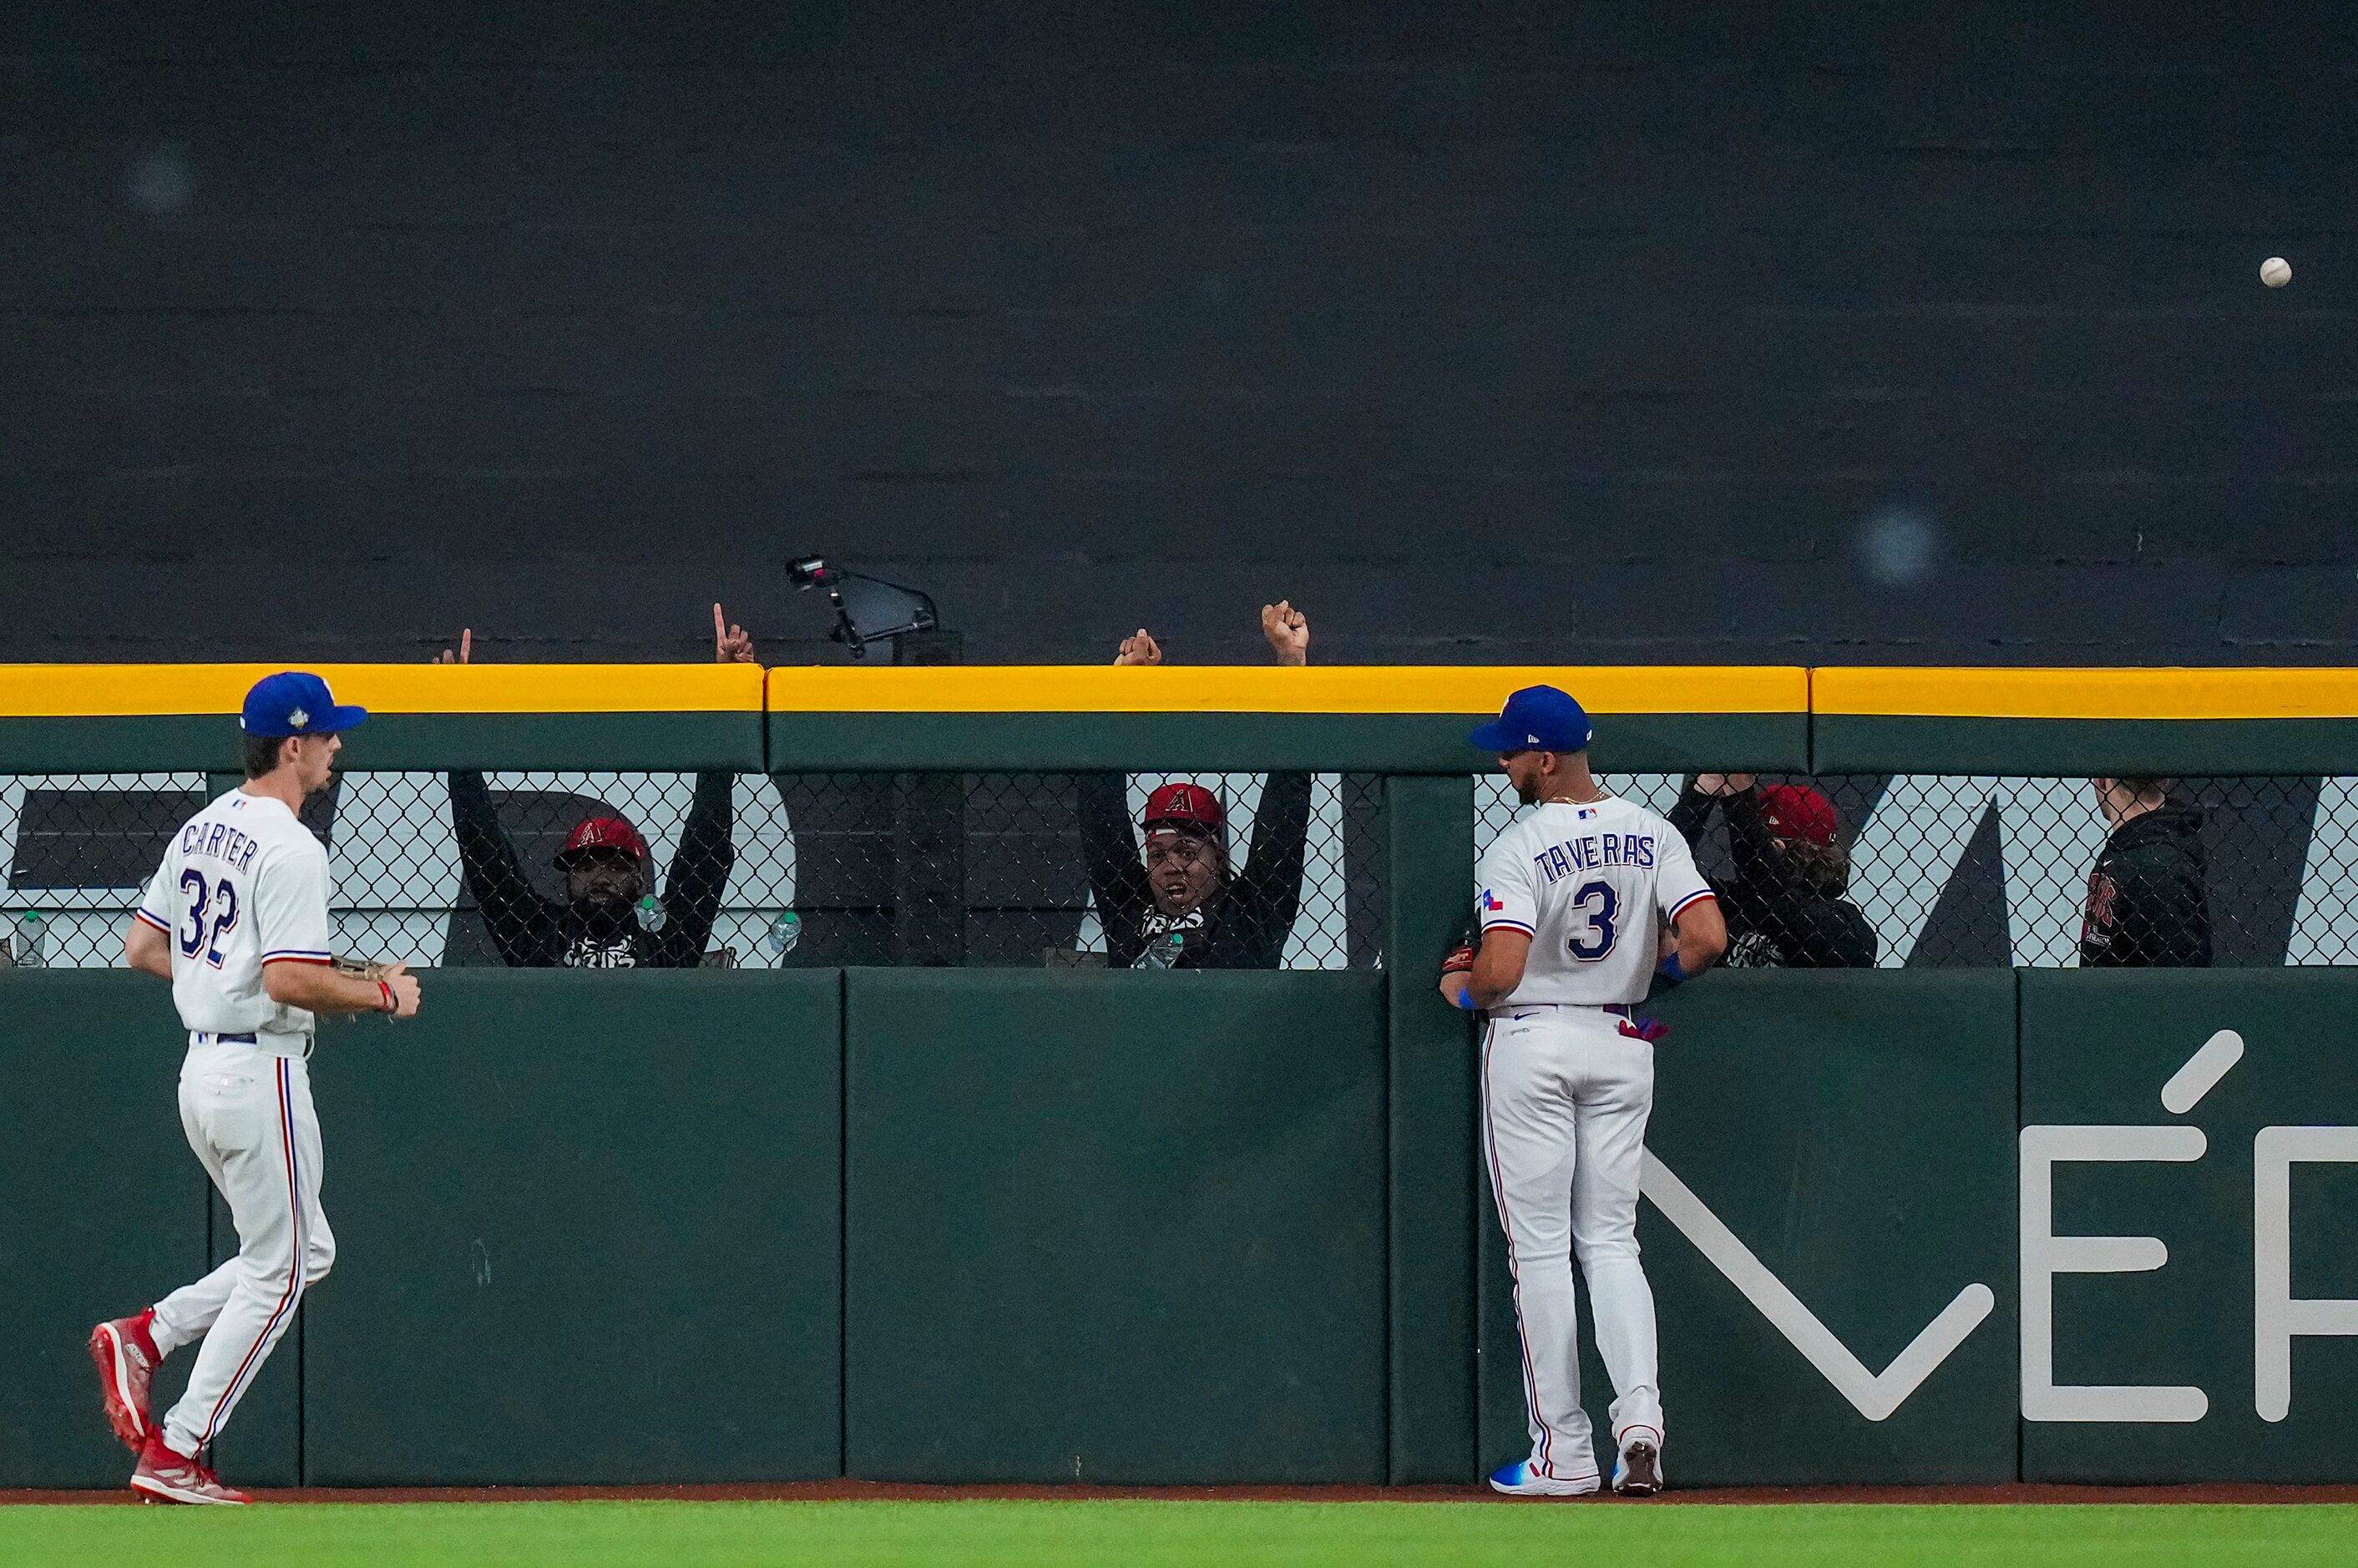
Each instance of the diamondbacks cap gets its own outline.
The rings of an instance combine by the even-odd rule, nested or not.
[[[1498,719],[1476,730],[1468,737],[1470,744],[1498,755],[1531,749],[1567,753],[1585,751],[1591,741],[1591,724],[1580,704],[1567,693],[1547,685],[1520,689],[1509,697]]]
[[[240,718],[241,729],[249,736],[269,739],[337,733],[356,727],[368,717],[365,708],[337,705],[324,678],[309,672],[287,671],[265,676],[248,691]]]
[[[1801,838],[1825,847],[1835,842],[1838,827],[1838,816],[1829,797],[1812,787],[1791,785],[1768,785],[1758,790],[1760,816],[1773,836],[1779,838]]]
[[[584,819],[572,829],[563,849],[553,860],[562,870],[585,852],[595,849],[619,850],[642,860],[649,856],[648,846],[640,832],[625,819],[619,816],[600,816]]]
[[[1198,784],[1181,783],[1163,785],[1150,795],[1143,816],[1143,826],[1150,831],[1159,827],[1195,827],[1217,837],[1226,827],[1225,811],[1217,796]]]

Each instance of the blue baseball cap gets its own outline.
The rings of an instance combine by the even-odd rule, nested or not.
[[[1583,708],[1572,696],[1553,687],[1541,686],[1520,689],[1508,698],[1499,719],[1471,732],[1470,744],[1498,755],[1525,749],[1573,753],[1586,750],[1591,741],[1591,724]]]
[[[240,722],[246,735],[263,738],[282,738],[341,732],[359,725],[368,717],[364,708],[337,705],[324,678],[308,672],[287,671],[269,676],[255,684],[246,696]]]

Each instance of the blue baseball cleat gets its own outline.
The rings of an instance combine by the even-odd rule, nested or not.
[[[1528,1459],[1506,1465],[1489,1476],[1489,1485],[1498,1492],[1519,1496],[1568,1497],[1593,1495],[1599,1491],[1599,1477],[1594,1474],[1575,1479],[1554,1478],[1544,1476]]]

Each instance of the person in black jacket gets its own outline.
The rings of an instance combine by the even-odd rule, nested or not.
[[[2207,860],[2201,835],[2204,816],[2200,808],[2169,801],[2166,778],[2098,778],[2091,782],[2111,833],[2092,871],[2081,946],[2081,967],[2209,967],[2212,960],[2207,905]]]
[[[1126,777],[1119,773],[1085,774],[1078,781],[1078,815],[1086,870],[1105,937],[1109,968],[1278,968],[1301,901],[1313,780],[1307,773],[1282,771],[1267,775],[1256,816],[1250,851],[1241,871],[1231,860],[1225,809],[1213,792],[1195,783],[1168,784],[1152,793],[1143,816],[1143,858],[1129,815]],[[1303,614],[1283,601],[1262,609],[1262,629],[1282,665],[1305,665],[1309,631]],[[1162,662],[1162,651],[1144,628],[1122,643],[1117,665],[1152,665]]]
[[[1693,845],[1716,806],[1726,825],[1734,875],[1725,885],[1714,883],[1730,935],[1725,963],[1738,967],[1826,968],[1873,967],[1878,955],[1876,932],[1865,914],[1846,897],[1850,862],[1840,842],[1838,815],[1824,794],[1802,785],[1773,785],[1757,789],[1751,774],[1705,774],[1692,778],[1667,818]]]
[[[646,841],[631,823],[617,816],[591,816],[576,825],[554,862],[567,880],[568,897],[560,903],[534,890],[500,821],[481,772],[460,771],[449,774],[452,812],[464,874],[503,961],[516,968],[693,968],[700,964],[733,863],[733,773],[700,772],[655,923],[643,918],[639,905],[653,885],[652,869]]]
[[[647,842],[633,825],[620,816],[594,816],[576,824],[554,863],[566,879],[567,897],[560,903],[535,891],[503,826],[481,772],[462,769],[449,775],[452,818],[464,875],[501,957],[511,968],[693,968],[700,965],[733,865],[734,773],[725,771],[699,772],[663,898],[648,909],[640,908],[654,882]],[[752,636],[741,627],[729,624],[719,604],[713,606],[716,662],[755,663]],[[471,663],[471,630],[438,662]]]

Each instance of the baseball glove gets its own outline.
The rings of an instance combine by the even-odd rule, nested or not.
[[[1477,923],[1470,919],[1457,944],[1444,958],[1441,968],[1443,975],[1471,971],[1479,950],[1481,933]]]
[[[384,1001],[383,1011],[389,1014],[395,1011],[393,991],[386,981],[394,967],[382,962],[362,960],[345,956],[335,956],[330,958],[330,968],[336,972],[376,984]]]

